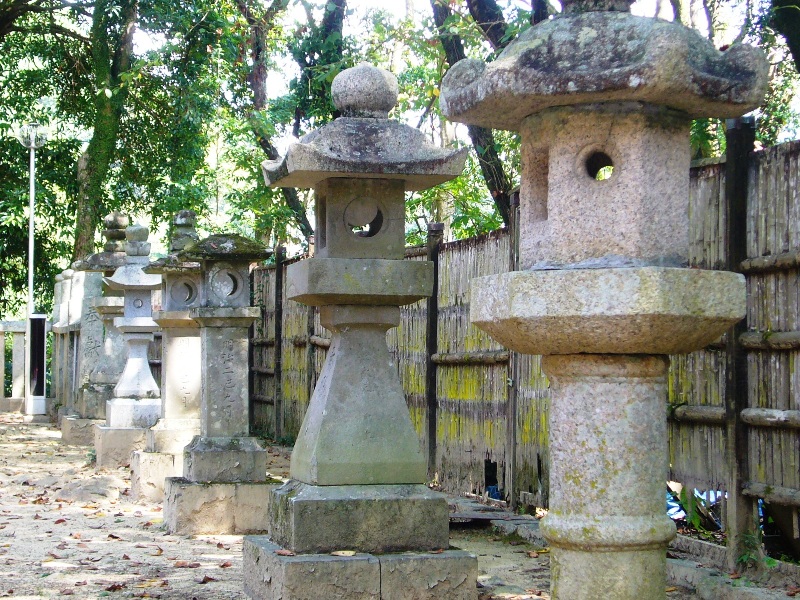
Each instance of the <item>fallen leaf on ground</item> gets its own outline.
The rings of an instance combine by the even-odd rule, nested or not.
[[[347,550],[341,550],[339,551],[334,551],[330,553],[332,556],[347,557],[353,556],[357,553],[355,551]]]
[[[173,564],[175,568],[197,568],[201,566],[200,563],[195,562],[181,561],[177,561]]]
[[[232,563],[229,561],[224,561],[218,566],[221,568],[228,568],[232,566]]]
[[[529,551],[528,550],[527,555],[529,558],[537,558],[539,557],[539,553],[535,551]]]
[[[163,549],[160,547],[156,547],[156,548],[155,552],[150,555],[154,556],[159,556],[163,554]]]
[[[114,583],[103,589],[110,592],[113,591],[118,591],[123,589],[126,587],[124,583]]]
[[[119,540],[122,538],[112,533],[109,533],[107,537],[109,538],[107,539],[114,539]]]
[[[289,550],[283,549],[279,549],[275,551],[275,554],[282,556],[295,556],[295,553]]]
[[[65,588],[59,591],[60,596],[61,595],[74,595],[74,590],[73,590],[69,588]]]
[[[202,579],[196,579],[195,582],[199,584],[205,584],[211,582],[217,581],[216,579],[207,575],[204,575]]]
[[[678,588],[673,586],[669,587],[667,587],[665,591],[668,593],[678,591]]]

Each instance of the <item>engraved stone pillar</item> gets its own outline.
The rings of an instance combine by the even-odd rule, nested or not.
[[[70,333],[69,320],[70,314],[69,310],[72,287],[72,280],[74,272],[71,268],[61,272],[61,292],[58,313],[58,320],[53,322],[52,329],[54,337],[54,363],[52,389],[51,393],[59,407],[59,414],[63,413],[70,401],[71,386],[73,369],[71,360],[73,346]]]
[[[153,317],[162,330],[162,403],[160,419],[155,425],[147,430],[145,450],[134,452],[131,464],[131,488],[133,497],[159,502],[164,499],[164,482],[166,477],[180,477],[183,473],[183,449],[200,431],[201,373],[201,343],[199,326],[189,315],[189,309],[199,306],[202,281],[199,262],[181,260],[175,255],[198,238],[195,228],[196,214],[191,210],[178,211],[174,221],[174,227],[169,256],[150,264],[144,271],[162,275],[162,310],[153,312]]]
[[[188,309],[188,317],[200,326],[201,368],[200,431],[184,449],[183,477],[168,477],[164,485],[164,514],[166,527],[171,533],[192,534],[209,533],[226,534],[262,531],[266,528],[269,493],[275,484],[266,477],[267,453],[249,431],[248,364],[248,329],[260,313],[259,308],[250,306],[249,264],[268,258],[271,252],[257,242],[233,234],[211,236],[197,243],[191,243],[176,256],[180,262],[200,262],[202,277],[199,287],[199,304]]]
[[[120,293],[109,289],[102,281],[104,275],[111,276],[115,270],[125,264],[125,230],[129,222],[128,217],[116,212],[105,217],[103,234],[106,239],[103,251],[89,256],[73,265],[76,271],[84,274],[85,280],[78,352],[78,369],[76,398],[70,414],[61,419],[62,442],[77,445],[94,445],[94,425],[102,425],[106,416],[106,402],[113,397],[113,390],[120,376],[125,363],[125,348],[120,335],[109,320],[109,310],[116,316],[122,316],[123,297],[112,295]]]
[[[266,600],[310,598],[378,598],[401,586],[409,598],[476,599],[477,559],[463,552],[448,550],[448,507],[444,496],[430,490],[425,484],[427,464],[410,418],[399,377],[386,345],[386,330],[399,325],[399,306],[430,295],[434,283],[431,263],[404,260],[404,192],[424,189],[454,178],[462,171],[465,152],[430,147],[421,132],[387,118],[397,99],[397,82],[392,74],[367,64],[341,72],[333,82],[333,99],[342,116],[291,147],[283,161],[264,163],[265,176],[270,186],[314,188],[316,203],[315,257],[291,265],[287,274],[287,297],[320,308],[321,323],[333,333],[330,350],[307,411],[291,459],[291,480],[272,494],[270,537],[249,537],[245,543],[245,591],[252,597]],[[327,553],[346,547],[361,553],[355,557],[332,557]],[[282,546],[299,556],[284,556],[275,552]],[[399,573],[414,573],[398,582]],[[426,554],[436,548],[442,554]]]
[[[7,330],[12,333],[12,376],[11,399],[17,399],[20,403],[20,409],[23,405],[25,392],[25,322],[13,322],[8,324]]]
[[[627,0],[565,0],[563,14],[528,29],[490,65],[477,60],[462,60],[445,76],[440,103],[446,116],[460,122],[521,132],[522,144],[520,263],[527,270],[473,280],[470,320],[517,352],[545,355],[542,366],[551,383],[550,446],[550,511],[541,528],[551,545],[551,588],[553,600],[588,600],[603,596],[620,600],[657,600],[665,598],[666,547],[675,530],[664,509],[664,488],[667,472],[666,399],[666,355],[694,351],[710,343],[745,314],[745,278],[733,273],[687,269],[689,245],[688,226],[689,128],[692,117],[736,117],[759,105],[767,83],[766,63],[759,49],[738,45],[720,53],[697,34],[677,23],[631,16]]]
[[[131,453],[144,446],[146,429],[156,422],[160,413],[160,393],[149,366],[148,347],[158,326],[152,319],[152,291],[160,287],[161,276],[144,273],[143,269],[149,262],[150,245],[147,241],[148,228],[135,224],[126,229],[126,264],[118,268],[111,277],[104,279],[111,290],[122,290],[124,297],[124,317],[114,319],[114,324],[124,337],[127,347],[127,359],[122,374],[114,389],[114,397],[107,402],[106,425],[95,426],[95,443],[98,468],[129,465]]]

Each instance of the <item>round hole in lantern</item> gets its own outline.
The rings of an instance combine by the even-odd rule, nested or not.
[[[591,178],[600,181],[608,180],[612,176],[614,168],[613,161],[609,155],[602,151],[594,151],[586,158],[585,163],[586,171]]]
[[[344,220],[347,227],[353,234],[359,237],[373,237],[381,230],[383,223],[383,215],[376,201],[368,198],[358,198],[349,203],[345,209],[344,214]]]

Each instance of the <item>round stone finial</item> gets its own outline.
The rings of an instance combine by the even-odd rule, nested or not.
[[[390,111],[396,104],[398,96],[398,85],[396,77],[392,73],[364,62],[354,67],[341,72],[333,79],[331,92],[334,105],[346,117],[387,118]]]
[[[126,238],[128,242],[146,242],[149,234],[149,229],[142,225],[138,224],[134,224],[126,228]]]
[[[562,14],[575,14],[587,12],[600,12],[604,11],[621,12],[630,12],[630,8],[634,0],[562,0]]]
[[[129,224],[129,218],[121,212],[114,211],[106,216],[104,219],[104,224],[107,229],[117,229],[124,230]]]

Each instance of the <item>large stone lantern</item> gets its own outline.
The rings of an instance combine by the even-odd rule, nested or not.
[[[764,96],[768,68],[760,51],[740,44],[720,53],[695,32],[677,23],[631,16],[628,0],[564,0],[564,13],[527,30],[491,64],[466,59],[453,67],[443,81],[441,109],[452,120],[522,133],[520,261],[523,271],[476,279],[472,284],[471,321],[502,343],[519,352],[545,355],[542,366],[551,383],[550,444],[550,511],[541,528],[552,546],[552,595],[555,600],[586,600],[602,596],[622,600],[651,600],[665,597],[666,546],[676,531],[664,510],[664,489],[667,472],[666,381],[667,355],[692,351],[710,343],[745,314],[745,284],[742,275],[687,268],[689,244],[689,128],[692,117],[736,117],[756,107]]]
[[[404,192],[421,190],[454,178],[462,171],[466,152],[431,147],[421,132],[387,118],[397,99],[397,82],[392,74],[366,64],[339,73],[331,86],[334,103],[343,116],[291,146],[284,160],[264,163],[265,180],[272,186],[314,188],[316,203],[315,257],[291,265],[287,274],[287,297],[304,304],[320,307],[320,323],[333,333],[330,349],[293,450],[289,482],[272,494],[270,538],[247,538],[245,549],[245,592],[258,599],[383,597],[392,588],[411,590],[409,597],[465,599],[475,597],[476,559],[456,550],[433,556],[425,551],[448,548],[448,508],[445,498],[426,487],[426,463],[408,411],[399,377],[386,345],[386,331],[400,323],[400,306],[430,295],[434,283],[431,263],[404,260]],[[327,553],[345,548],[359,552],[355,557],[332,557]],[[275,553],[281,546],[297,556]],[[438,586],[427,585],[436,571]]]
[[[189,299],[196,291],[196,296],[186,316],[198,325],[200,340],[200,364],[186,367],[200,372],[200,430],[183,450],[183,477],[168,477],[165,481],[165,524],[171,533],[193,534],[206,533],[228,534],[264,531],[271,484],[267,479],[267,452],[249,432],[248,366],[248,330],[260,313],[260,308],[251,306],[249,268],[252,263],[270,258],[271,251],[260,244],[236,234],[214,235],[189,244],[175,256],[182,263],[199,263],[199,280],[177,279],[172,289],[180,298]]]

